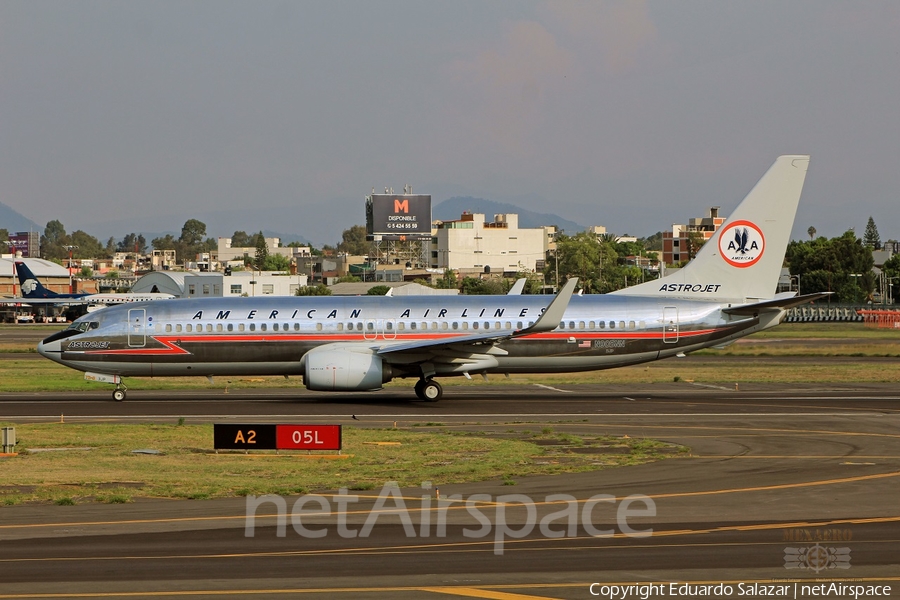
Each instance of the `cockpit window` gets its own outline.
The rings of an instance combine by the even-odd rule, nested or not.
[[[67,328],[67,330],[76,331],[80,333],[84,333],[90,329],[95,329],[99,328],[99,322],[75,321],[70,324]]]

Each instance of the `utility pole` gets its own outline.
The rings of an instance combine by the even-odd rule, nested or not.
[[[3,242],[10,248],[12,259],[12,294],[15,298],[16,294],[17,274],[15,265],[17,252],[16,247],[14,243],[7,240]]]
[[[63,248],[67,249],[69,254],[68,265],[70,285],[69,293],[74,294],[74,289],[72,268],[73,252],[74,249],[78,249],[78,245],[64,245]]]

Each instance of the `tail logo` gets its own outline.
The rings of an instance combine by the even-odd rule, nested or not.
[[[37,289],[38,285],[37,281],[34,279],[26,279],[21,285],[23,295],[28,295],[32,293]]]
[[[749,221],[741,220],[729,224],[721,230],[718,240],[719,249],[722,257],[728,264],[740,268],[752,266],[762,257],[765,249],[765,239],[760,227]]]

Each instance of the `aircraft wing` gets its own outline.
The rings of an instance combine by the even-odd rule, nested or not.
[[[504,340],[544,332],[551,331],[559,326],[577,284],[577,278],[569,279],[562,289],[552,301],[544,312],[533,325],[520,330],[492,331],[449,338],[383,344],[377,348],[377,353],[383,356],[394,354],[417,352],[428,350],[452,349],[463,352],[478,352],[477,346],[491,346]]]

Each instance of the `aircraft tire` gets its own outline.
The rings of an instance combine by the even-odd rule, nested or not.
[[[442,396],[443,390],[441,385],[437,382],[433,380],[427,380],[422,387],[422,398],[427,402],[437,402]]]
[[[414,387],[414,390],[417,397],[422,400],[426,400],[424,393],[424,387],[426,384],[426,380],[418,380]]]
[[[115,389],[112,394],[113,399],[117,402],[121,402],[125,400],[126,396],[125,390],[119,389]]]

